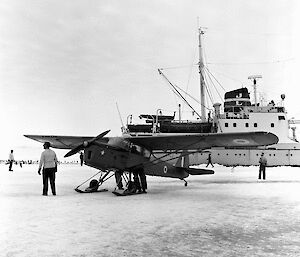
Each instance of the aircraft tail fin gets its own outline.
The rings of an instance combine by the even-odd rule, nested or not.
[[[187,151],[183,151],[181,155],[179,157],[175,165],[177,167],[181,167],[188,168],[189,166],[189,155]]]

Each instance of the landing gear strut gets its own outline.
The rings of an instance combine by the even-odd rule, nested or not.
[[[111,177],[115,175],[112,173],[111,175],[109,171],[104,171],[106,172],[99,171],[74,189],[76,192],[83,193],[103,192],[108,191],[107,189],[98,189],[105,181],[111,178]],[[84,191],[78,188],[80,187],[88,181],[91,179],[93,180],[90,181],[89,186]],[[94,177],[99,174],[100,172],[101,174],[98,180],[96,179],[92,179]]]
[[[181,179],[185,182],[184,185],[186,188],[188,184],[188,183],[184,178]]]

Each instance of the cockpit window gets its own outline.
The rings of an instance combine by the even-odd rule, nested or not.
[[[137,154],[141,155],[148,158],[149,156],[150,158],[150,153],[151,155],[150,151],[149,151],[146,149],[140,146],[136,145],[133,144],[131,147],[131,152]]]

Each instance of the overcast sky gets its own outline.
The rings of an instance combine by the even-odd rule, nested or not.
[[[279,102],[281,92],[286,94],[286,105],[290,117],[296,116],[300,120],[299,95],[300,91],[298,85],[300,32],[299,5],[297,0],[256,0],[248,1],[236,0],[154,1],[140,0],[106,1],[68,0],[35,1],[1,0],[0,5],[0,90],[1,138],[0,159],[7,159],[10,148],[15,150],[16,159],[38,158],[42,148],[41,144],[24,138],[22,134],[71,135],[84,135],[95,136],[107,129],[111,129],[110,136],[121,135],[121,123],[116,106],[117,101],[124,124],[129,114],[154,113],[159,107],[166,115],[176,110],[178,102],[164,80],[157,72],[157,68],[185,66],[181,69],[166,69],[165,73],[171,81],[197,97],[199,93],[199,86],[196,63],[198,58],[197,17],[200,25],[207,28],[204,37],[205,56],[210,70],[226,90],[233,90],[243,85],[252,90],[247,76],[255,74],[263,75],[263,79],[259,81],[259,90],[267,98]],[[219,92],[223,98],[225,91],[219,87]],[[216,92],[214,101],[221,101]]]

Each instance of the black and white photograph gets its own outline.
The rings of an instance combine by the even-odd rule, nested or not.
[[[0,256],[7,257],[115,257],[124,256],[128,257],[257,256],[300,256],[300,113],[298,75],[300,68],[300,2],[296,0],[92,0],[0,0],[0,104],[1,124],[0,143]]]

